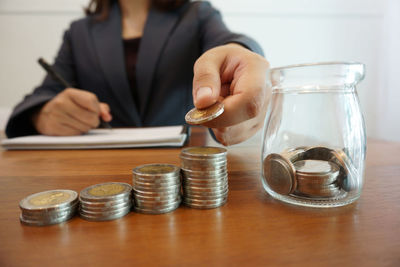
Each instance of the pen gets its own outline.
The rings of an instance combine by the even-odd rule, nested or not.
[[[47,72],[53,79],[59,82],[66,88],[72,87],[66,80],[49,65],[43,58],[39,58],[38,61],[38,62]],[[107,128],[111,129],[112,128],[108,122],[105,122],[101,117],[100,120],[100,127],[103,128]]]

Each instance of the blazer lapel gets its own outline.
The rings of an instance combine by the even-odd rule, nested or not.
[[[151,93],[152,84],[156,69],[159,59],[169,37],[171,32],[178,21],[179,16],[178,13],[172,12],[164,12],[154,9],[150,9],[149,13],[143,33],[142,39],[140,45],[136,69],[136,76],[138,88],[138,93],[141,104],[140,111],[141,116],[143,117],[150,100],[149,98]]]
[[[127,115],[129,119],[128,123],[133,121],[136,126],[141,126],[142,123],[131,93],[126,71],[123,47],[122,35],[121,16],[119,7],[116,3],[111,9],[109,18],[103,22],[96,22],[93,24],[92,33],[93,38],[100,65],[103,71],[105,76],[111,87],[114,95]]]

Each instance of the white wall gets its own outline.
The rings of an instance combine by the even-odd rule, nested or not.
[[[273,67],[291,64],[321,61],[359,61],[365,63],[367,67],[366,79],[361,83],[358,89],[362,107],[366,121],[368,136],[400,141],[399,127],[387,127],[382,131],[382,121],[376,98],[380,95],[379,64],[384,8],[381,1],[375,0],[231,0],[213,0],[212,2],[223,14],[225,21],[232,30],[245,33],[253,37],[261,43],[268,59]],[[9,109],[36,85],[40,83],[44,73],[36,63],[37,58],[42,56],[52,61],[60,44],[63,30],[67,28],[71,20],[82,16],[82,8],[88,0],[0,0],[0,7],[0,87],[0,110]],[[390,111],[400,113],[400,106],[394,104]]]

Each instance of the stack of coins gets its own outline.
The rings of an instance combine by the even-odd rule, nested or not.
[[[180,169],[176,166],[168,164],[148,164],[137,167],[133,170],[133,184],[134,206],[134,210],[141,213],[152,214],[160,214],[170,212],[178,208],[181,202],[181,190]]]
[[[297,186],[296,193],[309,196],[320,197],[334,197],[340,193],[340,188],[336,182],[339,176],[339,166],[333,162],[321,160],[300,160],[293,163],[296,170]]]
[[[97,184],[86,188],[81,191],[79,196],[80,202],[80,206],[79,213],[82,218],[91,221],[103,221],[116,219],[124,216],[130,212],[131,206],[131,194],[132,186],[126,183],[108,182],[110,183]]]
[[[183,201],[185,205],[194,208],[204,209],[215,208],[223,205],[227,202],[228,192],[228,185],[227,162],[226,156],[227,150],[220,147],[190,147],[182,150],[180,155],[181,161],[181,167],[183,175],[182,179],[183,187]]]
[[[31,195],[21,200],[19,205],[22,212],[20,216],[21,222],[28,225],[37,226],[42,226],[60,223],[68,220],[74,216],[78,207],[78,196],[77,192],[69,190],[50,190]]]

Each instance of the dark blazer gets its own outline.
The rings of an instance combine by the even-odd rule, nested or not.
[[[139,49],[136,70],[136,74],[140,111],[136,106],[130,88],[125,67],[125,61],[123,47],[120,10],[117,4],[112,7],[109,18],[105,21],[100,22],[89,16],[72,23],[69,29],[65,33],[63,43],[55,60],[54,67],[63,77],[77,88],[82,89],[95,93],[101,102],[105,102],[109,104],[113,118],[111,125],[115,127],[134,126],[154,126],[183,124],[185,113],[193,107],[192,94],[193,66],[197,58],[204,52],[213,47],[233,42],[238,43],[257,53],[262,54],[262,50],[257,43],[248,37],[230,32],[223,22],[220,13],[207,2],[189,2],[180,8],[170,12],[162,12],[155,9],[150,10],[145,26]],[[41,107],[64,89],[62,85],[47,76],[41,85],[28,95],[15,108],[7,124],[6,133],[8,137],[37,134],[31,122],[30,118],[33,111]]]

